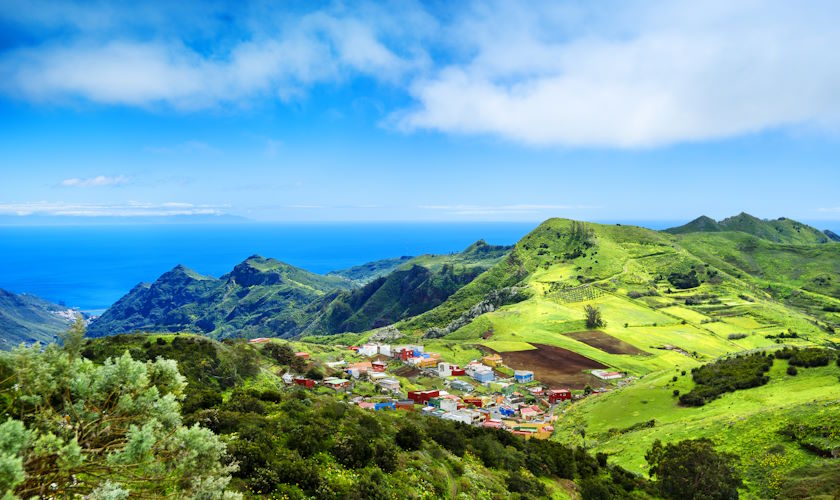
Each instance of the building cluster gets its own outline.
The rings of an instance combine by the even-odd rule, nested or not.
[[[504,365],[502,357],[497,353],[472,361],[463,367],[441,359],[440,353],[426,352],[423,345],[401,345],[365,344],[349,348],[367,360],[349,363],[342,361],[326,363],[331,369],[344,371],[349,378],[328,377],[319,382],[287,373],[283,378],[286,383],[310,388],[320,384],[335,390],[352,392],[355,380],[368,380],[380,388],[384,395],[373,398],[357,397],[352,401],[361,407],[372,411],[393,410],[420,411],[425,415],[466,424],[507,430],[515,434],[543,439],[550,437],[554,427],[554,406],[574,399],[570,389],[547,389],[537,384],[531,370],[512,370]],[[444,378],[444,389],[414,390],[403,392],[399,379],[389,373],[389,366],[395,363],[420,370],[428,375]]]

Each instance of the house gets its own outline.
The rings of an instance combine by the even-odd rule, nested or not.
[[[558,389],[556,390],[549,390],[548,395],[549,403],[553,404],[559,401],[566,401],[572,399],[572,395],[570,390],[566,389]]]
[[[493,371],[491,367],[480,364],[475,363],[471,363],[466,369],[466,373],[471,377],[476,380],[483,383],[493,381],[495,377]]]
[[[458,411],[447,412],[441,417],[446,420],[450,420],[463,423],[468,425],[477,424],[481,422],[481,415],[477,412],[466,410],[456,410]]]
[[[516,411],[515,409],[509,406],[503,406],[501,407],[500,407],[499,411],[503,416],[512,417],[515,415]]]
[[[283,382],[288,385],[292,384],[294,380],[295,376],[291,373],[290,372],[286,372],[282,377]]]
[[[408,399],[412,400],[417,404],[428,404],[431,399],[440,396],[440,390],[428,390],[426,391],[409,391],[407,394]]]
[[[374,409],[375,411],[384,410],[395,410],[396,406],[394,402],[378,402],[380,403],[375,403]]]
[[[484,402],[482,398],[477,397],[474,397],[470,398],[464,398],[463,400],[465,404],[470,405],[471,405],[477,408],[481,408],[484,406]]]
[[[528,392],[532,394],[534,396],[540,396],[544,395],[545,391],[543,387],[539,386],[535,386],[537,387],[531,387],[527,388]]]
[[[514,377],[517,383],[528,383],[533,382],[534,378],[533,372],[528,370],[514,370]]]
[[[495,367],[501,365],[503,360],[498,354],[492,354],[482,358],[483,363],[488,366]]]
[[[462,368],[453,365],[451,373],[452,376],[465,376],[466,374],[465,370]]]
[[[386,370],[387,364],[383,361],[375,361],[371,363],[373,371],[376,372],[385,372]]]
[[[434,368],[437,366],[439,359],[430,357],[420,356],[422,357],[417,357],[410,359],[411,363],[419,368]]]
[[[382,344],[378,346],[379,348],[379,354],[390,357],[391,355],[391,346],[387,344]]]
[[[448,377],[452,375],[452,370],[453,364],[446,362],[440,362],[437,366],[437,372],[439,377],[443,378]]]
[[[411,400],[401,400],[396,402],[396,409],[400,410],[413,411],[414,409],[414,402]]]
[[[315,380],[309,379],[302,377],[295,377],[293,381],[295,383],[294,384],[308,388],[311,388],[315,386]]]
[[[358,378],[362,375],[372,371],[372,363],[369,361],[362,361],[364,362],[353,363],[348,365],[347,372],[351,374],[354,378]]]
[[[465,392],[471,392],[474,390],[474,386],[465,381],[459,380],[452,380],[450,383],[450,387],[453,389]]]
[[[307,360],[310,358],[310,354],[307,352],[296,352],[295,355],[296,356],[301,358],[305,360]]]
[[[345,389],[350,386],[350,381],[345,379],[334,377],[328,377],[323,380],[323,384],[327,387],[337,390]]]
[[[270,342],[270,338],[264,338],[260,337],[262,338],[258,338],[250,339],[248,342],[251,344],[258,344]]]
[[[388,374],[382,372],[378,372],[374,371],[368,374],[369,379],[374,382],[380,380],[387,378],[388,378]]]
[[[520,407],[519,411],[521,418],[525,420],[531,420],[537,417],[537,411],[530,406]]]
[[[360,356],[364,356],[368,357],[375,356],[378,352],[378,346],[375,344],[364,344],[358,348],[357,352]]]
[[[440,406],[439,404],[440,409],[448,412],[457,411],[459,404],[458,406],[459,401],[457,399],[445,398],[441,398],[440,401]]]
[[[363,409],[371,409],[371,410],[375,409],[375,403],[371,402],[359,402],[359,407]]]
[[[347,364],[346,361],[342,360],[337,360],[339,361],[327,362],[326,364],[329,368],[336,369],[344,366]]]
[[[377,384],[383,389],[393,392],[400,392],[400,384],[399,380],[392,378],[385,378],[378,381]]]
[[[612,372],[598,369],[600,370],[591,370],[591,374],[603,380],[619,379],[623,377],[623,374],[619,372]]]
[[[503,429],[504,427],[504,423],[502,420],[496,419],[491,419],[487,418],[482,424],[482,426],[486,428]]]

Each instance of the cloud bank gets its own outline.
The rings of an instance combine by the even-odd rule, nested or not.
[[[51,216],[97,217],[160,217],[206,215],[224,215],[224,207],[177,202],[155,203],[132,202],[122,203],[76,203],[54,202],[28,202],[26,203],[0,203],[0,215],[32,216],[30,215]]]
[[[127,177],[122,175],[116,176],[108,176],[101,175],[91,178],[69,178],[62,181],[61,185],[65,187],[78,187],[82,188],[95,187],[103,187],[124,185],[129,183],[130,179]]]
[[[390,105],[386,125],[403,131],[432,130],[448,134],[489,135],[536,146],[641,148],[726,138],[768,130],[801,127],[836,131],[840,117],[840,30],[835,29],[840,7],[836,1],[713,1],[705,2],[461,2],[433,9],[414,2],[372,3],[349,9],[337,3],[313,10],[283,10],[283,4],[240,7],[235,10],[212,3],[199,8],[176,6],[160,11],[145,3],[136,9],[59,2],[21,8],[12,3],[2,4],[2,18],[25,33],[48,33],[37,44],[24,41],[0,53],[0,92],[37,103],[91,102],[100,104],[199,111],[220,106],[251,107],[264,100],[295,101],[319,85],[351,85],[360,77],[394,89],[405,97]]]

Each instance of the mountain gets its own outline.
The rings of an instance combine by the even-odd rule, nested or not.
[[[830,230],[824,230],[823,233],[831,240],[836,242],[840,242],[840,235],[837,234]]]
[[[17,345],[21,342],[31,344],[36,342],[47,343],[54,341],[57,335],[67,330],[73,322],[79,313],[72,309],[52,303],[29,294],[15,294],[0,288],[0,348],[8,349]]]
[[[92,337],[137,331],[190,331],[220,337],[270,335],[275,336],[290,336],[299,333],[308,320],[304,309],[330,291],[353,288],[352,282],[337,276],[323,276],[274,260],[255,255],[238,264],[231,272],[217,279],[199,274],[180,265],[163,275],[152,284],[139,284],[92,323],[87,330]]]
[[[668,229],[664,231],[673,234],[685,234],[699,232],[720,232],[733,231],[746,233],[770,241],[778,243],[807,244],[814,243],[826,243],[836,240],[830,236],[830,232],[824,232],[802,223],[786,218],[781,218],[773,220],[761,219],[745,213],[741,214],[718,221],[702,216],[682,226]]]
[[[512,247],[490,245],[481,239],[460,253],[445,255],[426,255],[410,259],[401,258],[402,263],[387,275],[381,275],[359,289],[341,293],[324,306],[320,314],[305,333],[317,334],[350,332],[360,332],[392,324],[397,321],[423,313],[437,306],[458,290],[498,262]]]

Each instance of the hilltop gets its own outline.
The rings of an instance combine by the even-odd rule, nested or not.
[[[27,294],[15,294],[6,290],[0,289],[0,347],[4,349],[8,349],[22,342],[28,344],[37,342],[44,343],[52,342],[58,334],[68,329],[79,313],[67,307],[52,303],[35,296]]]
[[[189,331],[218,337],[245,336],[252,334],[282,336],[294,335],[303,328],[306,318],[303,308],[336,289],[349,289],[355,285],[342,277],[318,275],[276,260],[254,255],[235,266],[231,272],[218,278],[201,275],[181,265],[164,274],[151,284],[139,284],[92,323],[89,328],[89,335],[97,336],[138,331]]]
[[[836,240],[831,231],[822,231],[797,221],[786,218],[780,218],[773,220],[761,219],[742,212],[741,214],[718,221],[706,216],[702,216],[682,226],[667,229],[664,231],[673,234],[684,234],[700,232],[708,233],[713,232],[726,232],[730,231],[746,233],[762,239],[778,243],[804,244],[817,243],[828,243]]]

